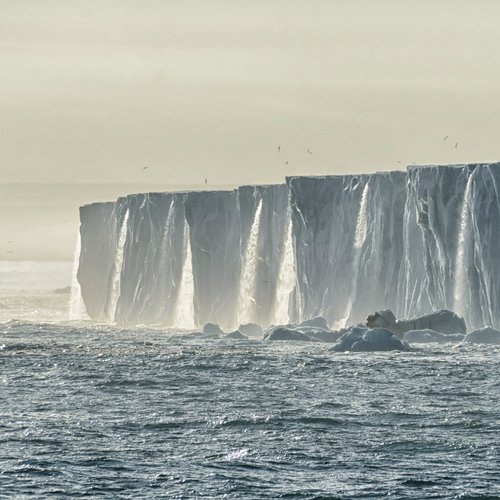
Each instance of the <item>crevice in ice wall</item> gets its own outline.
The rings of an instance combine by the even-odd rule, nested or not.
[[[289,209],[287,218],[288,220],[284,234],[284,243],[283,245],[276,292],[276,301],[274,315],[274,324],[286,324],[291,321],[290,314],[290,297],[296,285],[296,272],[293,245],[293,231],[291,214]]]
[[[258,251],[257,253],[261,217],[263,202],[261,198],[257,207],[253,223],[250,232],[245,253],[240,280],[240,287],[238,301],[238,320],[240,324],[247,323],[255,321],[256,309],[255,304],[256,280],[256,276],[258,257]]]
[[[72,270],[71,291],[69,310],[69,320],[83,320],[88,318],[82,296],[80,283],[79,282],[77,276],[80,261],[81,247],[81,240],[80,227],[78,231],[74,254],[73,266]]]
[[[474,172],[470,172],[468,177],[463,200],[458,237],[457,254],[455,264],[453,296],[453,308],[456,313],[465,317],[469,317],[468,290],[467,269],[469,265],[469,261],[471,240],[471,206]]]
[[[194,313],[194,285],[190,236],[189,225],[185,221],[184,230],[184,261],[182,269],[182,275],[176,304],[174,326],[179,328],[190,329],[195,328]]]
[[[114,321],[119,297],[120,295],[120,285],[124,251],[128,227],[129,210],[127,207],[122,223],[119,234],[118,242],[114,262],[114,266],[111,284],[111,291],[106,312],[106,316],[110,321]]]
[[[167,301],[168,293],[168,280],[172,278],[173,273],[172,269],[173,263],[173,259],[170,251],[173,245],[172,241],[174,225],[173,221],[175,209],[174,204],[174,198],[171,199],[169,206],[160,246],[158,272],[156,276],[155,274],[156,283],[154,288],[164,303],[165,304],[158,313],[161,318],[161,322],[168,324],[170,323],[168,316],[169,309]]]

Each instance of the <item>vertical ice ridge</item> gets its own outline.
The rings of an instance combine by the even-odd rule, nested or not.
[[[172,246],[172,241],[174,226],[173,222],[175,209],[174,204],[174,199],[173,196],[168,206],[166,220],[163,228],[163,232],[160,245],[158,264],[158,272],[154,274],[155,284],[154,288],[157,292],[157,293],[166,298],[168,294],[167,280],[172,273],[171,269],[173,265],[171,252]],[[167,307],[167,303],[160,312],[162,323],[167,319],[165,316]]]
[[[129,214],[129,210],[127,207],[121,226],[114,261],[114,268],[111,283],[111,291],[107,311],[107,317],[110,321],[114,321],[118,302],[120,294],[120,286],[122,266],[123,264],[124,249],[127,236]]]
[[[343,326],[346,326],[352,318],[353,312],[353,307],[356,302],[358,287],[359,268],[361,263],[361,254],[363,245],[366,239],[367,231],[367,212],[369,188],[369,182],[367,180],[362,193],[354,235],[355,236],[353,248],[352,273],[352,281],[350,290],[349,299],[344,317]]]

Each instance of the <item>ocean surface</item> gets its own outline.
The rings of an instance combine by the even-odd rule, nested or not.
[[[329,353],[330,344],[248,341],[183,337],[180,332],[141,328],[126,329],[67,320],[68,295],[11,291],[0,294],[0,498],[345,498],[456,498],[469,499],[500,498],[500,347],[426,344],[417,352],[377,353]]]

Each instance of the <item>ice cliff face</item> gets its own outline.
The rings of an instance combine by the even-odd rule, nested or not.
[[[500,245],[500,200],[499,196],[500,164],[484,165],[473,165],[433,167],[412,167],[408,169],[407,201],[405,209],[404,234],[404,259],[399,286],[399,301],[397,309],[406,317],[445,307],[464,316],[469,327],[500,324],[499,296],[500,290]]]
[[[121,230],[125,231],[125,237],[121,267],[119,293],[117,299],[115,318],[119,323],[130,324],[148,324],[155,323],[172,324],[178,297],[184,254],[184,226],[185,222],[184,211],[184,194],[148,193],[149,194],[132,195],[119,200],[118,205],[122,223]],[[126,228],[122,225],[128,212]]]
[[[288,178],[286,185],[244,186],[235,190],[180,193],[151,193],[126,196],[113,203],[98,203],[81,208],[81,247],[78,277],[87,311],[92,319],[129,324],[155,324],[190,327],[211,321],[229,329],[253,321],[265,325],[297,321],[323,314],[330,324],[355,324],[374,311],[390,307],[398,317],[413,317],[446,307],[464,316],[469,327],[500,326],[499,296],[500,292],[500,202],[498,194],[500,164],[484,165],[410,167],[408,171],[357,175]]]
[[[80,223],[81,247],[77,277],[80,284],[82,297],[89,317],[99,321],[112,320],[115,318],[106,316],[106,307],[108,303],[112,275],[115,267],[115,259],[117,239],[116,203],[95,203],[80,207]]]
[[[319,177],[315,178],[299,177],[289,179],[290,199],[292,211],[298,287],[296,301],[297,321],[322,314],[331,323],[350,323],[364,320],[368,314],[384,304],[395,304],[397,295],[396,289],[402,258],[403,215],[406,195],[404,172],[390,172],[370,175]]]

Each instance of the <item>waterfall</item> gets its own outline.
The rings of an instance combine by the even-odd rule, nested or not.
[[[470,225],[471,215],[472,188],[473,184],[473,172],[471,172],[468,177],[461,211],[459,232],[458,236],[457,253],[455,264],[453,300],[453,308],[456,313],[462,316],[467,316],[467,306],[466,302],[467,296],[466,284],[467,278],[467,259],[468,255],[471,229]]]
[[[189,329],[195,328],[194,315],[194,286],[192,262],[192,256],[189,226],[185,220],[184,235],[184,258],[181,281],[179,289],[175,313],[174,327]]]
[[[276,294],[276,301],[274,317],[274,323],[279,324],[286,324],[290,322],[289,308],[290,296],[296,283],[296,272],[292,236],[292,221],[291,214],[288,212],[288,221],[286,229],[284,233],[284,242],[281,257]]]
[[[71,285],[71,293],[69,307],[69,320],[79,320],[88,319],[88,316],[86,312],[81,292],[81,288],[77,276],[79,265],[81,249],[81,237],[80,230],[78,230],[74,254]]]
[[[354,248],[353,258],[352,281],[348,304],[346,310],[346,314],[342,321],[342,322],[346,327],[352,315],[352,309],[356,296],[358,284],[359,269],[361,257],[361,251],[367,235],[367,212],[368,200],[369,186],[368,180],[364,187],[360,202],[357,220],[355,229]]]
[[[369,187],[367,182],[364,187],[361,199],[355,231],[355,240],[354,245],[355,249],[360,249],[365,241],[367,232],[367,204]]]
[[[240,324],[247,323],[254,320],[255,301],[256,275],[258,258],[258,254],[257,250],[261,216],[263,201],[260,199],[255,215],[248,240],[240,278],[240,285],[238,301],[238,320]]]
[[[120,294],[121,273],[123,261],[123,257],[128,227],[129,210],[127,207],[120,230],[114,261],[113,274],[111,284],[111,291],[106,311],[106,316],[110,321],[114,321],[115,317],[116,309]]]

